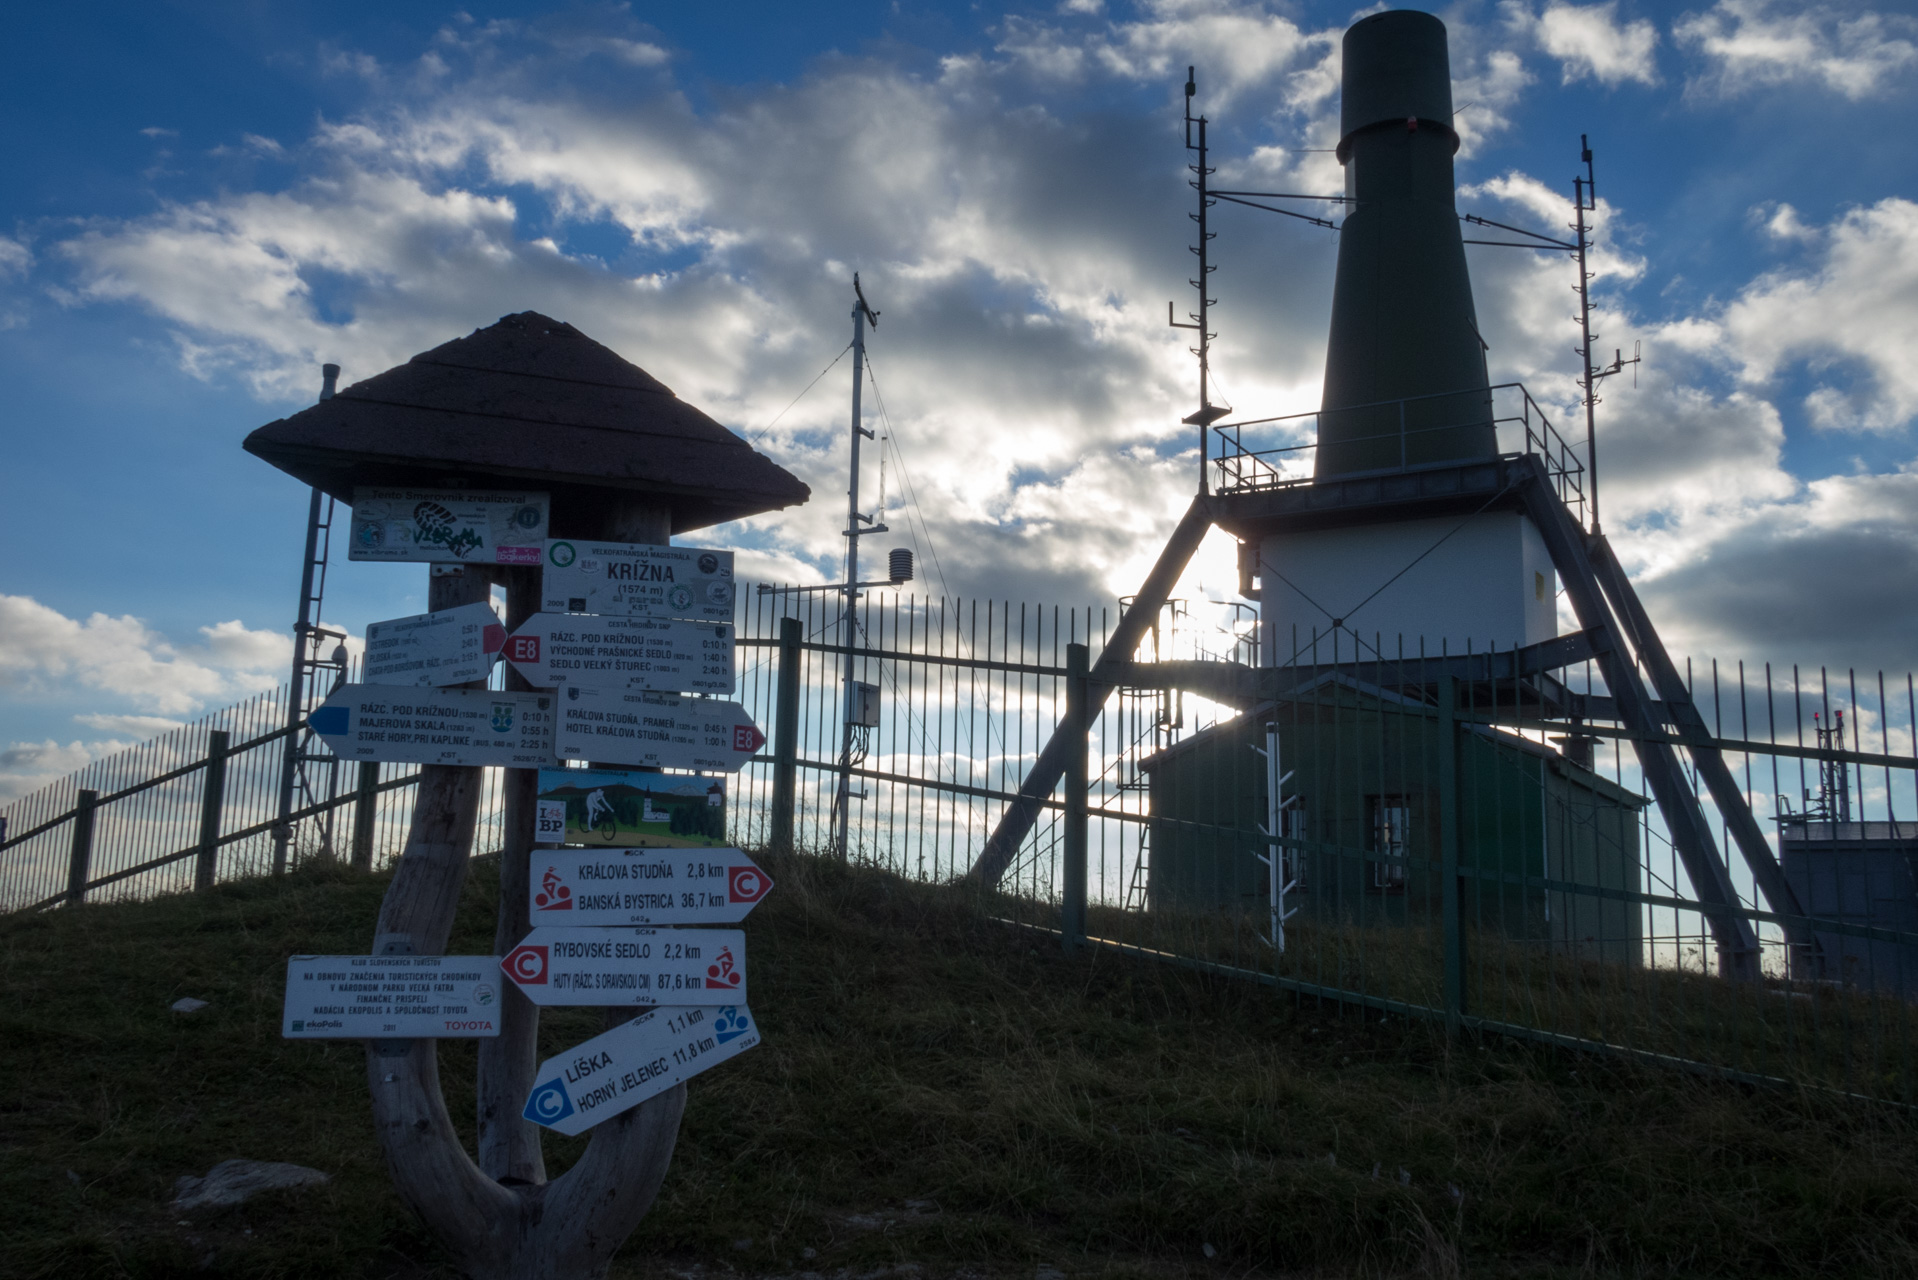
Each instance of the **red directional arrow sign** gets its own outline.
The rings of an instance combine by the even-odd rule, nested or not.
[[[739,929],[659,929],[607,927],[570,928],[543,926],[534,928],[519,945],[500,960],[501,969],[534,1004],[544,1006],[634,1005],[639,1004],[721,1004],[745,1001],[745,936]]]
[[[772,887],[772,879],[740,850],[731,848],[623,849],[533,849],[531,859],[529,918],[536,925],[732,925],[744,919]]]

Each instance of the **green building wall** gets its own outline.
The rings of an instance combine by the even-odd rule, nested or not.
[[[1280,829],[1302,887],[1287,898],[1305,917],[1365,925],[1437,922],[1439,898],[1439,724],[1432,707],[1336,688],[1311,701],[1282,702],[1227,721],[1147,760],[1151,803],[1147,898],[1150,908],[1265,912],[1269,891],[1265,867],[1266,725],[1276,727],[1282,772],[1291,773],[1280,794],[1294,799]],[[1636,901],[1504,880],[1506,876],[1573,884],[1588,890],[1640,891],[1639,816],[1647,801],[1535,742],[1475,724],[1457,731],[1459,861],[1466,874],[1463,908],[1468,925],[1511,938],[1543,942],[1587,958],[1634,965],[1642,959],[1642,912]]]

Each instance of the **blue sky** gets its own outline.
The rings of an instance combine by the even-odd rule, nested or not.
[[[1336,191],[1337,35],[1363,9],[1226,0],[965,4],[831,5],[112,4],[26,7],[0,56],[0,351],[8,482],[0,520],[0,796],[280,678],[294,596],[304,492],[238,448],[248,430],[310,402],[326,359],[355,381],[516,310],[565,318],[651,371],[814,485],[808,508],[711,532],[750,575],[825,580],[838,559],[845,365],[766,428],[846,342],[847,280],[858,269],[884,316],[872,355],[898,457],[912,478],[923,561],[931,542],[947,592],[1090,603],[1132,590],[1190,492],[1192,368],[1163,304],[1190,296],[1178,94],[1195,63],[1219,166],[1232,182]],[[1918,18],[1890,4],[1504,2],[1438,7],[1452,38],[1462,208],[1550,229],[1562,225],[1581,132],[1598,151],[1601,343],[1646,352],[1637,387],[1615,378],[1600,412],[1609,529],[1675,648],[1699,654],[1909,668],[1918,607],[1918,360],[1918,163],[1901,121],[1918,105]],[[1218,380],[1234,407],[1264,416],[1315,408],[1330,294],[1334,233],[1239,209],[1217,215]],[[1477,248],[1471,266],[1495,378],[1523,380],[1574,435],[1571,268],[1556,258]],[[423,607],[419,571],[340,564],[327,620],[353,628]],[[1210,542],[1183,586],[1192,597],[1231,597],[1231,547]]]

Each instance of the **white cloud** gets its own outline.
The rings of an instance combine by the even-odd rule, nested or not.
[[[29,597],[0,595],[0,689],[19,695],[81,690],[112,695],[141,710],[175,717],[240,695],[270,688],[280,682],[278,670],[291,662],[290,638],[249,631],[236,621],[200,628],[204,643],[177,647],[137,618],[96,613],[83,620],[69,618]]]
[[[1785,269],[1760,277],[1725,309],[1718,325],[1723,356],[1739,365],[1748,383],[1764,384],[1796,361],[1804,361],[1821,380],[1806,402],[1814,424],[1827,428],[1885,431],[1901,428],[1918,415],[1918,370],[1910,355],[1918,346],[1918,202],[1890,197],[1867,208],[1851,210],[1826,228],[1808,230],[1793,214],[1784,226],[1793,237],[1810,245],[1815,258],[1808,269]],[[1777,235],[1781,224],[1775,216],[1772,228]]]
[[[129,741],[60,742],[50,739],[39,743],[15,742],[0,751],[0,804],[25,795],[94,761],[132,745]]]
[[[1652,86],[1658,82],[1655,54],[1658,37],[1654,24],[1645,18],[1621,23],[1618,16],[1618,0],[1583,6],[1553,0],[1534,16],[1528,0],[1507,0],[1502,8],[1511,26],[1530,35],[1545,53],[1561,62],[1563,84],[1590,77],[1610,87],[1629,80]]]
[[[1881,95],[1910,82],[1902,73],[1918,65],[1918,17],[1867,10],[1849,13],[1825,4],[1784,3],[1779,0],[1720,0],[1710,10],[1685,15],[1673,25],[1674,42],[1705,60],[1705,70],[1688,82],[1688,91],[1714,96],[1730,97],[1779,85],[1811,83],[1855,101]]]

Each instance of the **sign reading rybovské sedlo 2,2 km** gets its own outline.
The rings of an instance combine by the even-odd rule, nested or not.
[[[745,936],[739,929],[664,929],[613,927],[574,928],[537,926],[499,962],[502,970],[534,1004],[544,1006],[613,1006],[655,1003],[686,1004],[743,1003],[746,997]]]

